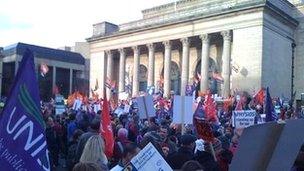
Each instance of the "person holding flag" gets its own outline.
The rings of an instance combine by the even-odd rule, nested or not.
[[[26,49],[16,76],[8,99],[0,117],[0,153],[2,154],[0,157],[0,166],[1,170],[30,170],[34,171],[38,170],[50,171],[51,169],[47,144],[45,133],[46,126],[40,108],[40,101],[38,84],[35,72],[34,57],[32,52],[28,49]]]

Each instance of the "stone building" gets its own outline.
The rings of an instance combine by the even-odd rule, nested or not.
[[[297,96],[299,100],[301,92],[304,92],[304,78],[303,74],[304,68],[304,7],[303,0],[181,0],[174,3],[170,3],[143,10],[143,18],[139,20],[117,25],[107,22],[98,23],[93,25],[93,36],[87,39],[90,45],[90,87],[94,87],[96,80],[100,80],[99,94],[103,94],[105,79],[109,78],[118,82],[118,88],[120,92],[125,90],[125,81],[127,76],[132,82],[132,94],[137,95],[139,91],[145,91],[147,86],[155,86],[160,79],[164,79],[164,92],[167,97],[172,89],[178,94],[184,95],[186,85],[191,83],[198,72],[201,76],[200,90],[204,91],[211,88],[216,92],[226,97],[234,90],[243,90],[251,93],[269,85],[272,96],[279,96],[290,97],[292,91],[298,91]],[[214,82],[211,77],[212,73],[220,73],[224,80],[222,84]]]
[[[20,62],[22,60],[22,56],[26,48],[30,49],[33,52],[34,56],[35,67],[39,84],[40,90],[40,95],[42,100],[48,100],[52,97],[53,91],[57,85],[60,93],[67,97],[69,93],[75,90],[82,90],[87,93],[88,86],[84,88],[86,81],[84,74],[85,68],[85,58],[81,54],[64,50],[50,48],[33,45],[22,43],[16,43],[18,44],[11,45],[4,48],[2,53],[3,57],[0,62],[1,76],[0,82],[1,88],[0,92],[2,96],[8,96],[10,88],[11,87]],[[41,75],[40,68],[42,64],[47,65],[49,71],[43,76]]]

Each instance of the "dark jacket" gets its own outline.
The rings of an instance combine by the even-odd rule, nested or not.
[[[168,155],[167,160],[168,164],[170,165],[173,170],[176,169],[181,169],[181,168],[185,162],[189,161],[194,159],[194,155],[193,150],[187,147],[180,147],[177,152]]]
[[[213,157],[210,153],[203,151],[198,151],[195,156],[194,159],[200,163],[203,167],[203,170],[206,171],[220,171],[220,170],[219,166],[217,162],[215,162]]]

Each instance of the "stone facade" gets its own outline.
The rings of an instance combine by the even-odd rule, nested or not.
[[[143,19],[119,25],[117,31],[109,32],[105,35],[94,35],[87,39],[90,44],[91,63],[90,78],[90,86],[93,87],[97,79],[104,83],[107,68],[105,51],[111,50],[114,59],[112,80],[119,80],[119,63],[120,57],[118,49],[126,49],[125,72],[133,78],[135,68],[144,66],[149,72],[149,51],[148,44],[155,44],[153,66],[154,86],[162,77],[166,77],[164,81],[173,89],[174,84],[179,84],[179,92],[183,92],[180,88],[191,83],[193,78],[196,74],[202,60],[204,65],[199,70],[204,76],[204,83],[209,80],[211,71],[220,73],[224,79],[224,84],[216,86],[219,93],[227,97],[234,89],[247,91],[251,93],[258,91],[262,87],[270,86],[272,95],[290,97],[291,93],[292,49],[291,44],[295,41],[297,45],[295,60],[295,76],[294,89],[303,93],[304,78],[301,73],[304,66],[303,60],[304,48],[300,48],[304,41],[303,35],[303,2],[299,1],[288,2],[287,0],[190,0],[182,0],[142,11]],[[134,53],[132,47],[139,46],[139,65],[134,65]],[[172,68],[177,66],[176,75],[164,76]],[[186,37],[189,42],[189,53],[184,52],[187,48],[183,41]],[[169,55],[164,44],[167,40],[171,42]],[[205,45],[202,35],[207,35],[210,40]],[[171,65],[165,65],[167,58],[171,58]],[[139,85],[146,80],[138,80]],[[208,82],[207,85],[210,89],[212,83]],[[201,85],[202,90],[206,89]],[[185,68],[189,72],[184,72]],[[146,77],[139,77],[150,79]]]

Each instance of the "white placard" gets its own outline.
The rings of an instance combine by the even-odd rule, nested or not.
[[[178,124],[182,123],[182,116],[184,113],[184,124],[192,124],[193,120],[193,112],[194,114],[193,107],[193,98],[190,96],[174,96],[173,111],[173,123],[177,123]]]
[[[143,96],[136,98],[137,103],[138,107],[139,115],[141,119],[145,119],[149,117],[153,117],[156,116],[156,111],[154,107],[153,98],[153,97],[149,95],[147,96]]]
[[[129,94],[125,92],[120,92],[118,96],[119,100],[127,100],[129,96]]]
[[[130,168],[131,170],[146,171],[173,171],[171,167],[169,165],[160,154],[152,144],[151,142],[143,148],[133,159],[132,157],[131,163],[125,168]]]
[[[82,101],[80,99],[76,99],[74,102],[73,106],[73,110],[79,110],[82,104]]]
[[[94,112],[97,113],[100,109],[101,111],[101,107],[99,103],[98,104],[94,104]]]
[[[124,113],[129,113],[130,109],[130,105],[126,105],[128,104],[124,105]]]
[[[254,121],[256,116],[256,111],[254,110],[241,110],[239,111],[233,111],[232,122],[234,127],[237,128],[244,128],[248,127],[252,125],[254,125]]]

